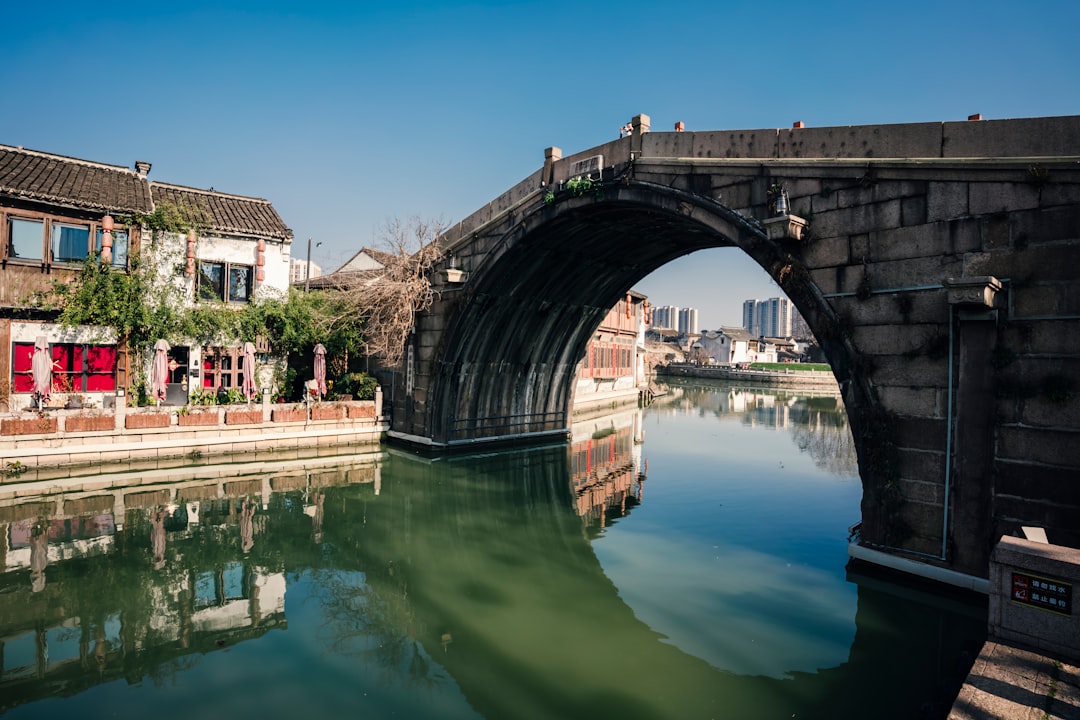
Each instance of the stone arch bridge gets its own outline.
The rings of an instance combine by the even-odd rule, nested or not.
[[[393,391],[392,439],[437,450],[500,440],[565,436],[577,362],[606,311],[644,276],[674,259],[707,247],[739,247],[767,271],[807,319],[834,369],[848,411],[863,483],[862,545],[975,576],[986,577],[988,553],[997,537],[1028,525],[1045,527],[1052,541],[1074,546],[1080,538],[1080,117],[706,132],[650,132],[648,116],[637,116],[631,135],[566,158],[549,147],[543,167],[441,237],[447,256],[434,275],[439,300],[417,322]]]

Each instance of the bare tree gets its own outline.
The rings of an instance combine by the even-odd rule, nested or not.
[[[388,221],[374,258],[384,266],[378,270],[344,274],[337,282],[336,287],[342,294],[341,312],[364,321],[363,335],[368,354],[379,358],[389,365],[396,365],[401,361],[407,339],[413,327],[416,314],[428,310],[434,299],[430,278],[431,270],[443,255],[436,241],[443,228],[442,222],[414,216],[405,220],[395,219]]]

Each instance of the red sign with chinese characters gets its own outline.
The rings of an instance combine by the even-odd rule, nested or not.
[[[1012,580],[1011,599],[1017,603],[1051,611],[1060,614],[1071,615],[1072,585],[1062,581],[1035,576],[1024,573],[1012,572]]]

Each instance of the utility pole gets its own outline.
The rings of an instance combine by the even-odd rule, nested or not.
[[[311,261],[312,239],[310,236],[307,241],[307,260],[305,270],[305,293],[309,290],[311,270]],[[322,242],[321,241],[315,244],[316,247],[321,246]]]

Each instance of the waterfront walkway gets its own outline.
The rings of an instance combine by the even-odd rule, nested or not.
[[[985,643],[968,676],[948,716],[948,720],[1080,720],[1080,667],[1050,658],[1043,654],[1008,643],[990,639]]]
[[[839,388],[835,377],[831,371],[818,371],[798,370],[798,365],[793,365],[791,370],[746,370],[727,365],[697,365],[686,363],[672,363],[667,365],[656,366],[655,370],[656,376],[691,377],[730,381],[743,384],[769,386],[806,391],[814,390],[827,392],[831,394],[839,394]]]

